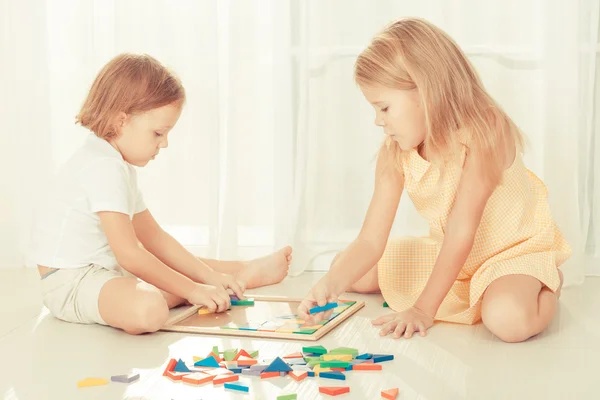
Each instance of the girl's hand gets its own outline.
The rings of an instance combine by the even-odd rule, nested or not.
[[[412,307],[404,311],[397,313],[390,314],[382,316],[372,321],[372,324],[376,326],[383,326],[380,332],[380,336],[386,336],[393,332],[393,338],[397,339],[404,335],[405,338],[411,338],[414,332],[419,331],[421,336],[425,336],[427,329],[433,326],[434,322],[433,317],[426,314],[414,307]]]
[[[297,311],[297,317],[304,320],[307,322],[317,322],[324,319],[328,319],[334,310],[327,310],[327,311],[314,314],[309,314],[310,309],[316,306],[322,306],[332,302],[337,302],[338,295],[334,290],[333,286],[330,282],[330,277],[327,273],[311,290],[305,298],[300,304]]]
[[[236,296],[240,299],[244,299],[243,294],[245,290],[245,287],[243,283],[235,280],[235,278],[231,275],[214,271],[209,273],[202,283],[204,283],[218,287],[225,289],[223,290],[231,289]]]
[[[230,308],[230,296],[224,288],[201,284],[196,284],[193,290],[188,295],[186,299],[190,304],[204,306],[212,312],[223,312]]]

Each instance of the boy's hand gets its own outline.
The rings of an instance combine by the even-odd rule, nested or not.
[[[194,305],[206,306],[206,308],[212,312],[223,312],[229,309],[230,305],[230,296],[224,288],[201,284],[196,284],[191,293],[187,296],[186,300],[190,303]]]
[[[327,273],[311,290],[306,297],[300,304],[297,311],[297,317],[304,320],[307,322],[317,322],[321,320],[329,318],[333,311],[334,310],[328,310],[324,312],[320,312],[315,314],[310,314],[309,310],[314,307],[319,306],[323,306],[328,303],[337,302],[338,296],[330,282],[330,277]]]
[[[245,285],[241,282],[236,280],[234,276],[214,271],[209,273],[203,281],[203,283],[214,286],[218,288],[223,288],[224,290],[231,289],[236,296],[240,299],[244,299],[243,294],[245,290]]]
[[[426,314],[414,307],[412,307],[404,311],[397,313],[388,314],[380,317],[371,322],[374,325],[379,326],[384,325],[380,331],[380,336],[386,336],[393,332],[393,338],[397,339],[403,336],[406,338],[411,338],[413,334],[418,331],[421,336],[425,336],[427,330],[434,325],[434,318]]]

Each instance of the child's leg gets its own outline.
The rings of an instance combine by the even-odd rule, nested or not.
[[[509,275],[494,280],[489,286],[483,296],[482,307],[482,319],[485,326],[500,339],[506,342],[521,342],[543,331],[551,322],[556,312],[560,288],[556,294],[535,278],[527,275]],[[562,285],[562,272],[558,271],[561,277],[561,287]]]
[[[155,287],[134,277],[119,277],[107,281],[101,289],[98,301],[98,306],[101,318],[109,325],[121,329],[131,334],[138,334],[158,331],[164,325],[169,315],[169,309],[180,304],[185,300],[171,294],[163,292]]]
[[[263,257],[248,261],[223,261],[199,258],[216,271],[236,276],[237,279],[248,289],[275,284],[283,280],[287,274],[292,258],[292,249],[289,245],[278,251]]]
[[[378,267],[376,264],[374,267],[348,289],[349,292],[363,293],[364,294],[380,293],[380,289],[378,279]]]

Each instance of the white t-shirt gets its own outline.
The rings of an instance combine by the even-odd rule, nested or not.
[[[132,219],[134,215],[146,209],[144,202],[137,183],[137,174],[135,168],[124,160],[119,152],[105,140],[91,133],[84,145],[69,159],[61,169],[47,196],[40,196],[40,210],[33,227],[31,261],[39,265],[55,268],[76,268],[94,264],[110,269],[116,268],[117,262],[108,242],[97,212],[104,211],[120,212],[126,214]]]

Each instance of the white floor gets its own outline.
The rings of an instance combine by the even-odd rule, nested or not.
[[[330,398],[317,392],[319,386],[350,386],[351,393],[336,397],[342,399],[380,399],[380,390],[397,387],[401,390],[398,399],[600,399],[600,278],[589,278],[584,285],[564,288],[559,314],[549,329],[541,335],[521,344],[504,344],[479,325],[473,327],[444,324],[435,326],[427,337],[396,341],[378,337],[378,330],[370,325],[370,319],[390,311],[381,307],[382,299],[379,295],[361,296],[349,294],[348,298],[365,300],[368,304],[348,321],[338,327],[317,343],[329,348],[345,346],[357,348],[363,352],[393,354],[396,360],[384,363],[383,372],[348,372],[346,382],[317,378],[308,378],[298,384],[289,377],[264,380],[254,377],[241,377],[250,387],[250,394],[238,394],[210,385],[195,387],[173,382],[161,375],[169,358],[189,360],[195,355],[205,356],[215,344],[221,348],[241,348],[259,350],[261,358],[270,358],[300,351],[304,342],[214,337],[163,332],[135,337],[110,328],[63,323],[48,315],[40,300],[37,272],[32,269],[0,270],[1,311],[0,336],[0,355],[2,363],[0,378],[0,394],[10,399],[274,399],[281,394],[296,392],[301,400]],[[301,296],[320,275],[309,273],[295,278],[287,278],[282,284],[256,291],[261,294]],[[131,371],[140,372],[141,379],[130,385],[114,383],[99,387],[77,388],[76,382],[86,377],[109,377]]]

